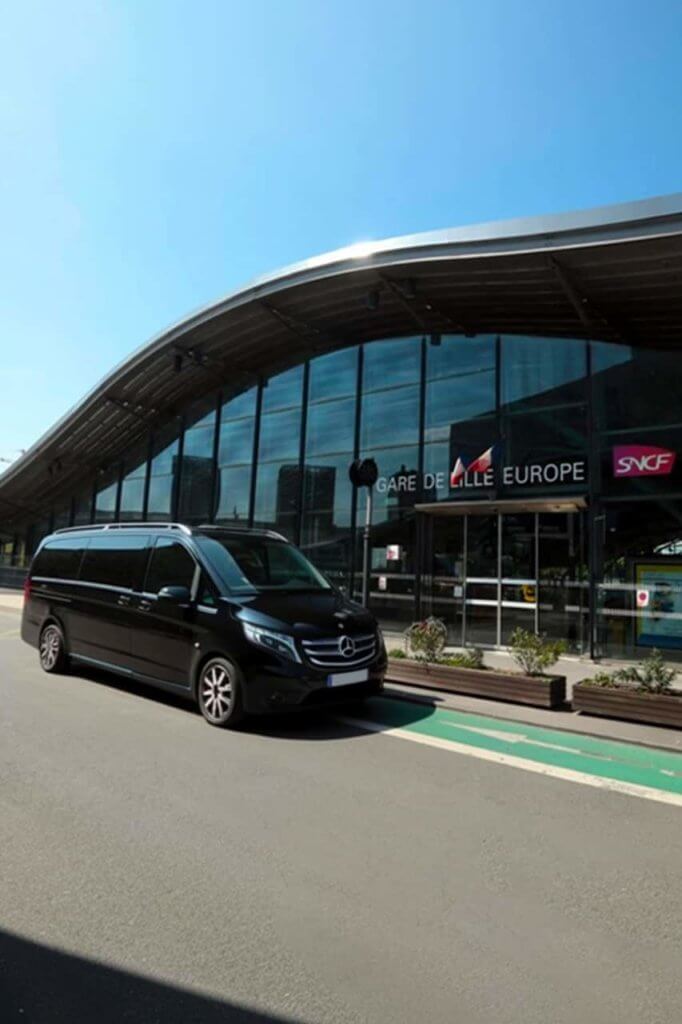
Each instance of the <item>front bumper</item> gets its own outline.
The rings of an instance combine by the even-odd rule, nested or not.
[[[386,658],[377,658],[367,666],[368,676],[367,681],[341,686],[327,686],[327,673],[317,672],[308,666],[296,664],[255,668],[246,674],[244,690],[244,710],[252,714],[271,713],[305,707],[321,707],[344,703],[381,693],[386,667]]]

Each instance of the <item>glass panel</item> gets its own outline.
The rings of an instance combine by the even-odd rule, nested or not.
[[[574,492],[587,489],[587,472],[586,409],[582,406],[572,407],[506,417],[506,464],[514,469],[508,471],[514,474],[507,486],[523,488],[524,493],[554,493],[561,490]],[[581,464],[574,472],[572,467],[562,483],[560,463],[574,461]]]
[[[464,536],[465,516],[441,516],[431,519],[432,531],[430,580],[431,584],[430,593],[424,592],[423,597],[430,602],[430,614],[442,620],[446,624],[448,631],[448,641],[458,646],[462,645],[462,628],[464,585]]]
[[[214,436],[214,426],[192,428],[185,433],[183,445],[183,456],[194,456],[212,459]]]
[[[474,390],[480,389],[480,380],[486,381],[486,389],[492,383],[494,405],[494,386],[496,351],[496,340],[494,336],[480,336],[471,338],[455,335],[443,335],[440,345],[427,344],[427,381],[445,377],[461,378],[462,382],[466,380]],[[463,388],[463,384],[454,381],[453,386]]]
[[[465,612],[465,641],[467,645],[480,645],[493,646],[497,644],[498,590],[498,583],[488,584],[467,582],[465,590],[466,603]]]
[[[306,438],[306,450],[308,455],[336,452],[352,451],[354,442],[354,423],[356,402],[355,398],[348,398],[310,405],[308,412]]]
[[[171,517],[172,500],[174,488],[174,477],[170,475],[151,477],[149,488],[147,519],[153,521],[168,521]]]
[[[357,388],[357,377],[358,349],[354,347],[315,358],[310,363],[309,392],[309,400],[313,402],[320,399],[350,395],[355,395]]]
[[[259,465],[257,475],[256,501],[254,513],[254,524],[262,527],[275,529],[291,540],[295,538],[300,489],[300,470],[298,464],[267,463]]]
[[[601,428],[608,430],[629,428],[635,429],[682,422],[679,404],[679,396],[682,389],[682,364],[676,353],[596,343],[592,347],[593,361],[593,389],[596,421]],[[632,444],[639,440],[633,436]]]
[[[301,544],[310,559],[339,584],[347,582],[351,566],[351,541],[350,526],[353,488],[348,477],[348,466],[352,458],[350,454],[320,457],[313,464],[305,465],[303,482],[304,492]]]
[[[214,465],[211,457],[183,454],[178,516],[181,521],[190,524],[206,523],[211,517],[211,502],[214,472]]]
[[[95,502],[95,522],[108,522],[115,520],[118,489],[118,479],[119,469],[116,467],[98,480]]]
[[[535,539],[535,514],[523,513],[521,514],[506,514],[502,516],[502,546],[501,575],[503,579],[512,579],[516,581],[523,581],[534,584],[536,576]]]
[[[494,371],[477,379],[474,383],[468,379],[446,378],[427,384],[425,442],[449,440],[456,425],[481,415],[495,411],[495,392]]]
[[[145,482],[144,477],[134,477],[123,480],[121,488],[120,515],[121,521],[137,521],[142,519],[143,513]]]
[[[178,435],[179,429],[177,423],[172,423],[155,435],[153,441],[151,468],[152,475],[161,475],[175,471],[179,444]]]
[[[251,463],[253,457],[254,427],[255,421],[253,417],[230,420],[221,423],[218,461],[220,465],[231,464],[240,464]]]
[[[421,369],[421,337],[411,337],[395,340],[389,340],[374,342],[364,346],[363,392],[404,384],[419,382]]]
[[[363,396],[361,426],[361,446],[363,451],[389,444],[415,444],[418,437],[419,413],[419,387],[415,385],[378,392]]]
[[[274,377],[270,378],[263,390],[262,408],[264,412],[300,405],[302,400],[303,365],[299,365]]]
[[[373,516],[374,522],[398,519],[412,509],[418,496],[415,486],[409,487],[404,485],[416,485],[418,473],[418,449],[415,445],[401,448],[391,448],[372,452],[372,457],[376,460],[379,472],[379,478],[373,494],[374,503]],[[365,494],[363,489],[363,494],[358,494],[358,516],[364,516]]]
[[[249,512],[251,477],[251,466],[243,466],[223,468],[219,470],[216,521],[221,522],[238,522],[247,523],[249,518]]]
[[[589,641],[587,620],[589,596],[588,571],[584,557],[581,525],[582,519],[579,513],[539,514],[539,631],[554,639],[566,640],[569,650],[579,653],[586,649]]]
[[[88,484],[76,497],[74,507],[74,525],[83,525],[92,522],[92,505],[93,489],[92,484]]]
[[[301,412],[299,408],[263,415],[261,425],[259,447],[259,460],[262,462],[279,459],[298,460],[299,455]]]
[[[144,495],[147,466],[148,440],[146,439],[138,445],[124,458],[120,502],[120,513],[119,517],[121,521],[137,521],[143,518]]]
[[[603,515],[598,518],[597,526],[604,538],[604,554],[603,577],[598,589],[597,629],[599,652],[610,657],[643,657],[655,646],[663,651],[666,658],[682,658],[682,509],[676,500],[646,501],[605,504]]]
[[[587,347],[585,342],[580,340],[504,336],[501,342],[501,372],[502,404],[509,406],[551,406],[585,400],[585,380],[587,369]]]
[[[411,513],[400,518],[377,523],[372,527],[370,542],[371,547],[370,606],[384,628],[395,631],[402,632],[415,618],[415,516]],[[361,594],[362,582],[362,534],[358,529],[356,549],[356,566],[354,582],[357,595]]]
[[[223,404],[221,414],[221,422],[223,423],[229,419],[251,416],[255,415],[257,388],[254,387],[249,390],[229,399]]]
[[[487,515],[469,515],[467,523],[467,558],[466,573],[468,578],[498,579],[498,518],[496,514]]]

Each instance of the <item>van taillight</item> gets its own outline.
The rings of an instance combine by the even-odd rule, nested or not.
[[[23,592],[24,604],[28,601],[31,595],[31,579],[27,576],[24,583]]]

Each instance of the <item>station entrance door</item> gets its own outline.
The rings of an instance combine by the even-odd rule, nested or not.
[[[588,647],[588,578],[584,537],[584,498],[549,501],[454,502],[419,508],[422,545],[421,614],[433,615],[447,623],[449,644],[506,647],[516,627],[546,634],[548,638],[565,640],[570,650],[580,654]]]

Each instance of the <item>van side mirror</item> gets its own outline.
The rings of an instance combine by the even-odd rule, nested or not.
[[[156,597],[161,601],[168,601],[177,604],[188,604],[191,600],[191,593],[188,587],[180,585],[169,585],[161,588]]]

